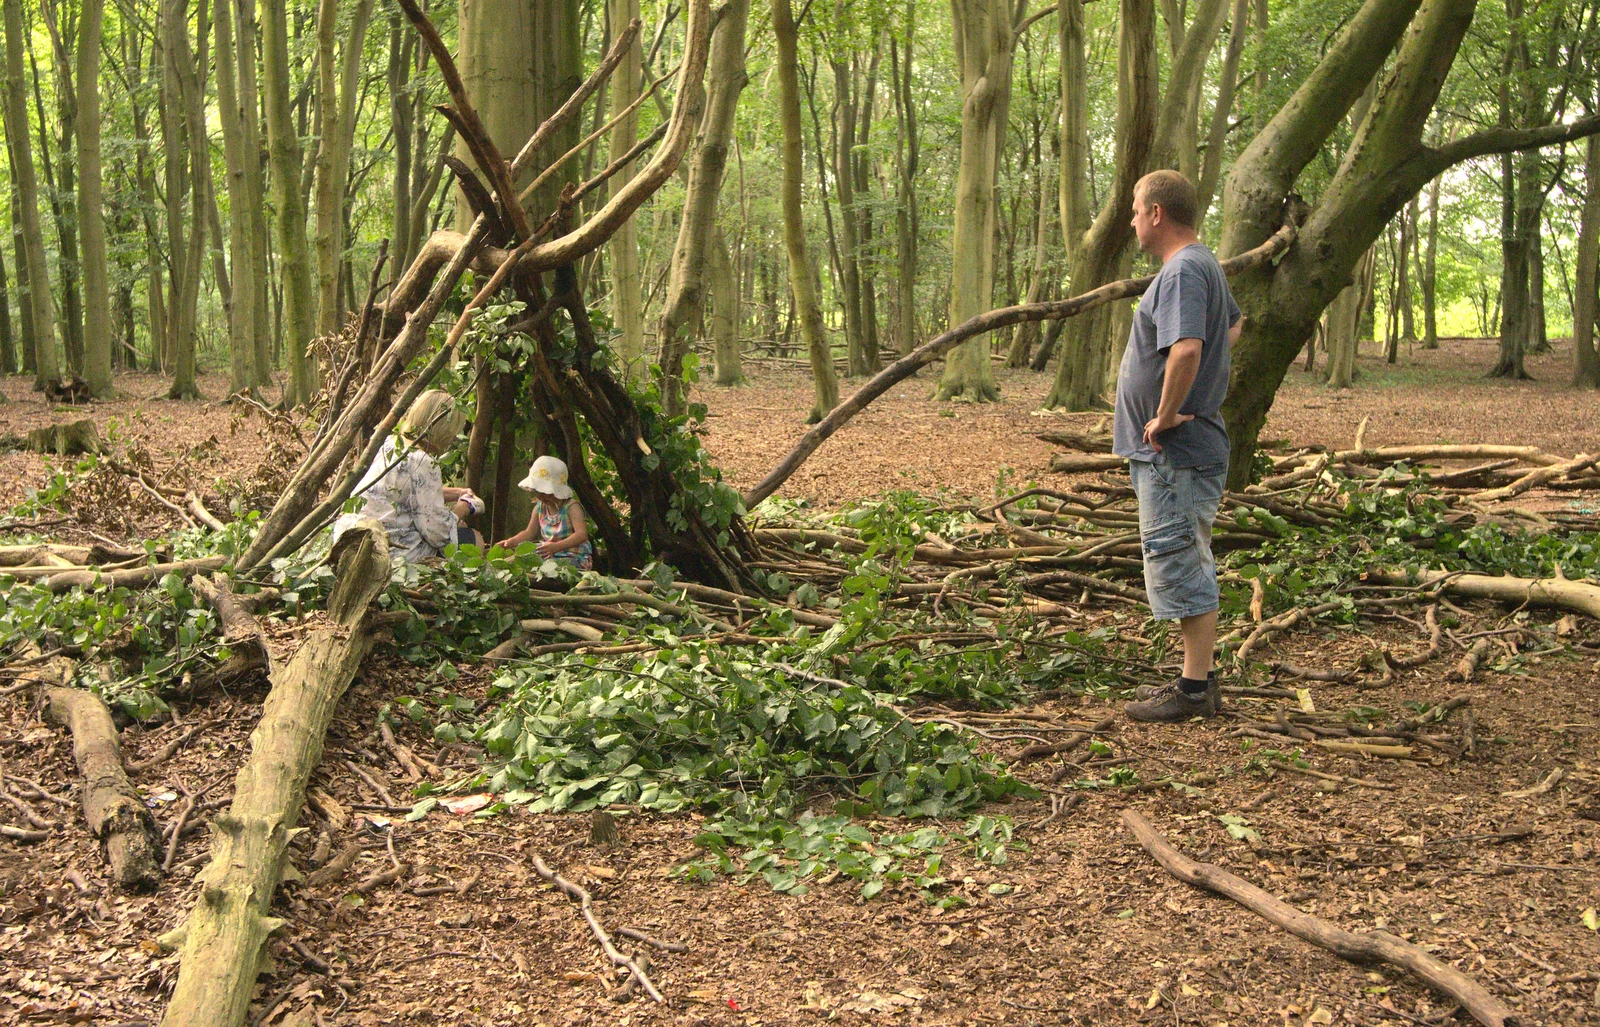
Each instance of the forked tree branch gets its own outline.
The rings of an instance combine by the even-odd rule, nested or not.
[[[959,344],[985,333],[1020,323],[1072,317],[1116,300],[1142,295],[1153,280],[1154,275],[1107,284],[1089,292],[1063,300],[1006,307],[982,313],[941,334],[900,359],[876,375],[813,427],[763,480],[742,496],[746,508],[752,508],[775,492],[821,444],[877,397]],[[1291,246],[1298,233],[1298,223],[1291,219],[1261,246],[1221,263],[1224,272],[1231,275],[1267,263]]]

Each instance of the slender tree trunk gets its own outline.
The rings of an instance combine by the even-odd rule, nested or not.
[[[712,38],[707,77],[707,96],[688,173],[684,204],[671,264],[667,295],[658,325],[664,383],[662,393],[665,410],[674,415],[684,412],[687,389],[683,380],[683,363],[704,316],[710,264],[720,260],[728,279],[719,287],[732,288],[726,247],[716,226],[716,212],[734,129],[738,99],[747,82],[744,53],[749,0],[730,0]],[[714,300],[719,307],[732,302],[736,297],[725,295]],[[718,384],[728,384],[718,370]],[[614,28],[620,32],[628,22]]]
[[[815,401],[806,423],[818,422],[838,404],[838,386],[817,295],[816,270],[808,253],[802,217],[801,192],[804,172],[798,60],[798,30],[789,0],[772,0],[772,22],[778,54],[779,108],[783,139],[782,207],[785,239],[789,259],[790,285],[814,377]]]
[[[731,386],[743,380],[738,330],[739,296],[726,241],[720,228],[714,224],[708,250],[707,272],[712,314],[711,323],[715,384],[722,386]]]
[[[399,8],[395,7],[389,14],[389,48],[386,76],[390,105],[390,122],[393,135],[394,169],[391,180],[393,209],[390,236],[390,252],[397,270],[409,267],[412,250],[410,235],[414,146],[410,68],[416,37],[407,24]]]
[[[1249,0],[1234,0],[1230,21],[1231,29],[1218,88],[1218,97],[1208,128],[1205,153],[1197,186],[1200,201],[1198,221],[1203,224],[1215,195],[1220,179],[1229,121],[1237,89],[1238,73],[1248,29]]]
[[[897,316],[896,343],[899,354],[907,354],[914,348],[918,339],[916,292],[917,251],[920,226],[915,181],[920,158],[915,98],[912,90],[916,0],[907,0],[905,12],[904,57],[900,56],[900,42],[891,38],[891,70],[893,78],[897,132],[896,158]]]
[[[198,300],[206,231],[203,215],[209,203],[208,186],[210,161],[209,144],[204,118],[204,86],[197,69],[206,67],[206,2],[202,0],[198,14],[200,51],[198,62],[188,35],[188,0],[165,0],[163,9],[164,47],[170,100],[177,108],[166,115],[172,124],[170,134],[173,140],[182,140],[180,147],[165,154],[169,165],[188,156],[192,165],[184,180],[190,194],[190,212],[185,220],[178,196],[167,197],[174,264],[170,333],[173,359],[170,398],[198,398],[195,349],[198,323]],[[180,237],[184,250],[181,265],[177,263]],[[187,232],[181,225],[187,220]]]
[[[310,401],[318,387],[318,367],[308,348],[315,331],[316,319],[312,261],[307,236],[307,209],[303,187],[303,157],[290,96],[287,0],[264,0],[260,19],[265,117],[272,203],[275,208],[278,262],[282,279],[283,298],[282,331],[289,372],[282,397],[286,406],[297,407]]]
[[[51,159],[52,141],[36,54],[30,51],[33,92],[39,120],[39,153],[47,187],[47,196],[57,228],[57,265],[61,286],[62,337],[69,373],[81,379],[84,375],[84,314],[80,284],[82,275],[78,210],[76,150],[78,103],[73,77],[75,65],[50,3],[42,3],[39,9],[52,42],[55,78],[55,100],[61,132],[56,144],[59,148],[59,177]]]
[[[112,391],[111,365],[112,333],[106,242],[102,205],[102,177],[100,127],[99,74],[103,19],[103,0],[82,0],[77,55],[78,113],[79,217],[82,247],[85,312],[85,379],[92,396],[105,397]]]
[[[0,374],[11,375],[19,371],[10,311],[10,290],[4,260],[3,248],[0,248]]]
[[[952,217],[952,271],[948,323],[954,326],[990,308],[995,268],[995,190],[999,159],[1004,147],[1015,41],[1011,6],[1003,0],[952,0],[955,57],[960,80],[962,107],[959,159]],[[985,334],[948,352],[936,394],[938,398],[987,402],[999,399],[990,362],[991,339]]]
[[[855,138],[858,96],[856,91],[857,63],[854,53],[836,53],[829,58],[834,80],[834,111],[830,121],[832,148],[832,169],[840,211],[839,226],[838,268],[845,327],[848,375],[863,376],[869,373],[869,362],[865,351],[862,311],[859,256],[859,226],[855,206],[855,179],[851,149]],[[835,3],[836,20],[843,20],[841,4]]]
[[[1543,203],[1531,212],[1525,232],[1528,242],[1528,288],[1526,353],[1541,354],[1550,352],[1551,348],[1548,336],[1545,301],[1545,276],[1543,238],[1541,229]]]
[[[1023,301],[1030,304],[1040,302],[1046,289],[1050,270],[1047,262],[1049,225],[1054,221],[1047,198],[1045,166],[1041,158],[1040,140],[1036,137],[1033,158],[1036,170],[1035,207],[1035,236],[1028,289]],[[1039,339],[1041,322],[1028,322],[1017,327],[1007,359],[1007,367],[1018,368],[1028,366],[1032,349]]]
[[[1114,184],[1088,232],[1076,245],[1076,258],[1071,269],[1071,292],[1080,293],[1112,280],[1133,235],[1129,222],[1134,186],[1147,168],[1162,134],[1157,123],[1158,88],[1154,6],[1151,0],[1122,0],[1119,15],[1118,59],[1119,75]],[[1104,405],[1101,396],[1109,353],[1109,310],[1103,307],[1068,322],[1063,332],[1062,355],[1046,406],[1082,411]],[[1169,84],[1174,97],[1182,85]],[[1065,159],[1074,159],[1068,149]],[[1069,255],[1075,246],[1069,241]]]
[[[1421,347],[1426,350],[1438,349],[1437,319],[1436,262],[1439,218],[1440,180],[1437,176],[1429,187],[1429,222],[1421,278],[1424,307],[1424,336]]]
[[[608,246],[615,327],[620,331],[619,356],[624,373],[629,378],[641,377],[644,367],[644,316],[637,218],[631,218],[612,237]],[[636,100],[643,86],[641,37],[607,81],[613,118],[620,117],[609,136],[610,159],[616,160],[636,143],[638,132],[637,110],[624,116],[622,112]],[[605,0],[610,38],[618,38],[641,12],[638,0]],[[668,358],[688,341],[662,334],[659,339],[664,369]],[[626,187],[638,165],[637,161],[611,179],[611,196]],[[698,324],[674,325],[674,331],[694,331]],[[681,357],[676,357],[672,378],[676,382]],[[703,259],[703,248],[695,257]]]
[[[13,251],[17,273],[18,291],[20,370],[25,374],[36,374],[36,360],[32,314],[31,293],[27,277],[26,248],[22,232],[21,207],[13,174],[10,198]]]
[[[1398,255],[1398,281],[1396,293],[1396,301],[1399,307],[1400,339],[1409,346],[1417,342],[1414,321],[1412,280],[1415,273],[1410,259],[1415,247],[1415,241],[1419,219],[1419,199],[1414,196],[1402,218],[1400,229],[1400,251]]]
[[[1600,281],[1597,268],[1600,264],[1600,136],[1590,136],[1586,143],[1585,183],[1586,193],[1581,215],[1577,248],[1573,307],[1574,387],[1600,390],[1600,354],[1596,353],[1595,332],[1600,301],[1597,291]]]
[[[230,395],[253,394],[270,376],[270,368],[258,365],[267,355],[260,343],[265,337],[266,307],[265,303],[266,267],[258,258],[255,233],[255,209],[262,201],[258,151],[250,149],[250,141],[259,137],[246,122],[254,122],[257,116],[256,105],[243,101],[241,49],[235,34],[237,0],[218,0],[214,21],[219,119],[222,127],[230,203],[229,248],[233,272],[233,300],[228,309],[231,364]],[[254,64],[253,52],[247,58]]]
[[[874,121],[883,36],[880,32],[875,35],[858,117],[858,128],[851,160],[855,181],[856,209],[860,227],[858,231],[859,251],[857,262],[860,286],[863,345],[867,374],[876,373],[881,367],[881,348],[877,311],[876,282],[877,255],[875,249],[873,208],[870,198],[872,187],[872,160],[870,154],[871,129]]]
[[[23,54],[30,43],[23,36],[22,0],[3,0],[3,10],[5,23],[7,84],[5,108],[6,134],[10,144],[13,178],[16,186],[23,250],[28,286],[28,314],[32,322],[29,342],[34,356],[36,386],[48,392],[59,388],[61,376],[55,337],[55,311],[49,281],[46,251],[38,210],[38,190],[31,150]]]
[[[315,208],[318,308],[317,335],[335,336],[341,329],[339,289],[344,247],[344,215],[360,84],[361,58],[375,0],[356,0],[344,31],[342,62],[335,64],[336,43],[340,33],[338,0],[319,0],[317,29],[320,105],[323,112],[323,128],[316,159]]]

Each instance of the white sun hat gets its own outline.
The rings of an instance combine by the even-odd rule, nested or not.
[[[527,476],[519,483],[519,487],[529,491],[552,495],[559,499],[572,498],[573,492],[568,482],[568,467],[562,460],[552,456],[541,456],[533,463]]]

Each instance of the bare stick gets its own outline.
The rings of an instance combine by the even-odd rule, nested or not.
[[[619,951],[608,934],[593,913],[591,896],[587,890],[559,876],[545,864],[536,852],[531,856],[536,872],[544,879],[553,884],[570,898],[579,902],[584,917],[607,958],[615,965],[626,967],[646,992],[658,1003],[665,1003],[665,998],[649,978],[645,970],[638,962]]]
[[[1381,930],[1355,934],[1318,917],[1302,912],[1252,884],[1214,865],[1195,862],[1182,855],[1142,816],[1132,809],[1123,811],[1122,822],[1163,868],[1183,882],[1228,897],[1282,929],[1354,963],[1385,963],[1408,971],[1426,984],[1460,1004],[1463,1009],[1487,1027],[1516,1027],[1522,1022],[1513,1011],[1481,985],[1412,944]]]
[[[974,337],[1015,324],[1071,317],[1119,299],[1142,295],[1154,276],[1111,283],[1078,296],[1058,301],[1014,306],[982,313],[950,329],[890,365],[865,384],[811,429],[771,472],[743,497],[745,506],[752,509],[779,488],[820,445],[878,396],[954,347]],[[1265,264],[1292,245],[1299,229],[1291,220],[1261,246],[1222,263],[1225,273],[1235,273]]]

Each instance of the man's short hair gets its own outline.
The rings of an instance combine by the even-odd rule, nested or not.
[[[1166,218],[1192,229],[1197,228],[1199,201],[1196,188],[1186,176],[1174,170],[1162,169],[1146,174],[1136,185],[1136,195],[1141,196],[1147,206],[1157,205],[1161,208]]]

